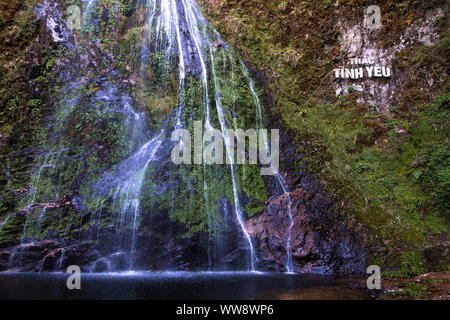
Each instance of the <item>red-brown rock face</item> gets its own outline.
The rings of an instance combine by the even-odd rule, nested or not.
[[[265,269],[276,271],[287,271],[288,251],[287,247],[289,232],[291,236],[290,243],[290,251],[293,271],[308,273],[361,273],[364,268],[364,252],[360,241],[350,226],[343,222],[344,218],[333,213],[331,199],[319,194],[308,193],[300,188],[288,195],[283,195],[276,199],[268,202],[267,209],[260,215],[247,221],[246,228],[255,240],[258,252],[259,264]],[[291,221],[289,215],[289,197],[291,202],[291,207],[294,224],[290,233]]]

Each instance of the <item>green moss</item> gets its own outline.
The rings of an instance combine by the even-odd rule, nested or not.
[[[134,1],[132,0],[118,0],[114,2],[116,2],[118,7],[123,14],[126,15],[130,15],[133,9],[133,5]]]
[[[408,283],[407,285],[406,283],[404,290],[406,295],[411,298],[419,298],[423,296],[427,291],[427,286],[424,285],[419,283]]]
[[[16,243],[22,232],[25,219],[25,216],[11,216],[6,223],[1,229],[0,236],[0,248],[8,247]]]

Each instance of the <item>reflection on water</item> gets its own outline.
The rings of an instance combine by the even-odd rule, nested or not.
[[[96,274],[81,274],[81,290],[67,290],[66,281],[69,275],[61,273],[38,274],[34,273],[6,273],[0,274],[0,300],[23,299],[68,300],[72,299],[105,300],[198,300],[254,300],[258,299],[273,300],[326,299],[365,299],[369,298],[362,291],[352,290],[350,286],[350,280],[343,279],[339,280],[328,276],[316,275],[303,275],[239,272],[228,272],[220,273],[214,272],[194,273],[172,272],[155,273],[130,272],[126,273]]]

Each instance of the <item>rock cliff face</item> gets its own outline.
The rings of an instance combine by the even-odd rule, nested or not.
[[[355,67],[349,66],[350,58],[371,59],[374,66],[384,66],[390,68],[392,74],[387,79],[371,78],[360,79],[360,81],[336,79],[333,83],[337,96],[347,95],[353,91],[359,94],[356,102],[366,106],[368,110],[385,115],[392,115],[392,108],[402,103],[402,99],[408,92],[404,85],[408,81],[409,69],[396,68],[392,71],[401,51],[411,47],[426,46],[433,46],[441,39],[440,27],[435,23],[445,16],[443,8],[432,8],[424,12],[422,16],[414,18],[411,12],[410,19],[406,22],[408,26],[397,35],[392,34],[391,43],[379,44],[380,33],[387,31],[366,28],[361,20],[368,17],[362,15],[357,21],[341,18],[336,22],[340,35],[338,40],[340,56],[336,67],[342,66]],[[419,86],[425,91],[430,91],[446,81],[446,73],[438,75],[429,73],[423,70]],[[415,102],[410,101],[410,108]]]
[[[298,189],[287,195],[283,195],[274,200],[268,201],[266,210],[260,215],[247,221],[247,228],[250,234],[255,238],[262,264],[266,270],[286,272],[288,249],[290,251],[293,267],[293,272],[304,273],[319,273],[358,274],[364,272],[365,260],[365,253],[361,238],[357,235],[356,228],[337,215],[333,214],[333,200],[322,193],[314,192],[308,192],[303,189]],[[293,226],[291,226],[288,214],[291,210],[293,218]],[[288,242],[286,237],[291,237]],[[289,242],[289,247],[285,244]]]

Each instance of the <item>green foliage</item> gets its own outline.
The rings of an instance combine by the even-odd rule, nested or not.
[[[427,291],[427,287],[426,286],[419,283],[407,283],[405,286],[404,290],[406,295],[411,298],[419,298],[423,296]]]
[[[422,123],[421,133],[427,136],[428,141],[424,141],[421,154],[423,161],[422,173],[420,179],[422,183],[430,194],[431,201],[433,205],[432,208],[434,212],[442,213],[448,217],[450,213],[450,205],[448,200],[450,197],[450,144],[448,140],[449,134],[448,124],[450,120],[449,102],[450,94],[449,93],[437,98],[435,103],[425,108]]]
[[[421,253],[417,251],[404,251],[401,256],[397,258],[397,261],[395,261],[394,271],[390,271],[384,272],[384,275],[389,276],[396,278],[411,278],[422,274],[426,272],[426,269],[423,264],[424,259]]]
[[[21,216],[12,216],[0,230],[0,248],[4,248],[10,246],[15,243],[16,243],[17,239],[23,228],[23,225],[25,217]]]
[[[133,9],[133,5],[134,1],[132,0],[116,0],[117,5],[120,11],[125,15],[130,15]]]

